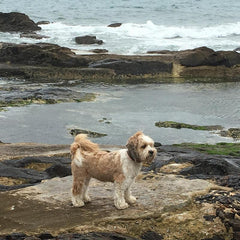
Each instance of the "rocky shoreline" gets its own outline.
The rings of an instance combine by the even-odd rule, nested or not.
[[[115,210],[112,204],[112,185],[95,181],[91,182],[91,194],[94,200],[84,208],[77,209],[70,206],[70,199],[71,177],[69,149],[69,145],[19,144],[8,144],[0,143],[1,156],[0,169],[1,190],[0,196],[3,201],[0,207],[2,214],[0,218],[0,239],[26,239],[30,237],[36,239],[89,239],[159,239],[168,240],[173,239],[208,240],[239,240],[240,228],[240,156],[214,155],[201,152],[186,147],[157,145],[158,154],[155,162],[148,166],[144,166],[140,175],[137,180],[133,190],[138,198],[138,204],[122,211]],[[120,148],[120,146],[100,146],[104,149],[111,150]],[[15,153],[11,156],[7,153]]]
[[[171,240],[175,239],[194,240],[240,240],[240,159],[239,144],[217,144],[213,147],[192,144],[175,146],[165,146],[155,143],[158,151],[156,161],[150,165],[144,166],[132,190],[138,199],[138,203],[125,210],[116,210],[112,204],[112,185],[92,180],[90,193],[94,200],[83,208],[73,208],[70,203],[71,175],[69,145],[54,145],[31,143],[4,143],[0,142],[0,240],[81,239],[95,240],[99,239],[114,240],[152,239]],[[0,86],[0,111],[9,106],[21,106],[33,103],[48,103],[94,101],[95,94],[78,91],[70,86],[84,82],[131,83],[150,83],[213,82],[240,81],[240,54],[236,51],[217,51],[204,47],[182,51],[156,51],[137,56],[116,55],[96,50],[96,54],[79,54],[70,49],[53,44],[40,43],[34,44],[18,44],[2,42],[0,46],[0,78],[11,79],[11,83]],[[38,39],[47,37],[37,33],[41,28],[24,14],[18,13],[0,14],[0,32],[18,32],[24,36]],[[104,44],[102,40],[92,36],[85,36],[75,39],[83,44]],[[83,132],[87,133],[94,137],[104,136],[102,134],[81,129],[70,129],[72,135]],[[202,126],[189,125],[170,122],[170,127],[202,129]],[[239,129],[229,129],[221,134],[239,139]],[[123,146],[102,146],[100,148],[111,151]],[[206,130],[221,129],[221,126],[203,126]],[[169,127],[169,122],[162,125],[158,122],[158,127]],[[118,27],[122,23],[117,23],[108,27]],[[106,118],[99,120],[110,124]]]

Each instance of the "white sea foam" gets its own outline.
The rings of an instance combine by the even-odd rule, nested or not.
[[[51,37],[39,40],[23,38],[20,39],[18,34],[1,34],[0,37],[3,41],[18,42],[44,42],[55,43],[59,45],[82,51],[97,48],[107,48],[111,53],[124,54],[143,54],[150,50],[182,50],[205,46],[209,47],[215,50],[232,50],[240,46],[240,22],[204,27],[203,28],[195,26],[174,26],[158,25],[149,20],[145,24],[125,23],[116,28],[107,27],[106,25],[68,25],[64,23],[58,22],[51,23],[47,25],[41,25],[42,30],[38,33]],[[99,39],[104,41],[104,45],[80,45],[76,44],[74,38],[77,36],[82,36],[84,35],[95,35]]]

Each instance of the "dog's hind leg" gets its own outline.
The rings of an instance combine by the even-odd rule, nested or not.
[[[83,196],[84,190],[84,185],[86,174],[85,175],[83,169],[80,168],[76,166],[75,165],[73,169],[72,167],[73,182],[72,191],[72,202],[73,206],[78,207],[80,207],[84,206]]]
[[[84,202],[90,202],[91,200],[90,196],[88,194],[88,188],[91,178],[90,177],[86,177],[85,182],[84,180],[83,193],[83,198]]]

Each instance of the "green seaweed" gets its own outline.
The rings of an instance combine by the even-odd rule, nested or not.
[[[218,125],[203,126],[199,125],[194,125],[183,123],[176,122],[172,121],[160,121],[155,123],[155,126],[159,127],[170,128],[174,128],[178,129],[185,128],[195,130],[211,131],[216,130],[222,130],[223,128],[222,126]]]
[[[193,149],[198,151],[210,154],[217,155],[221,155],[238,156],[239,158],[240,154],[240,143],[229,143],[221,142],[213,145],[211,144],[204,144],[190,143],[174,144],[174,146]]]

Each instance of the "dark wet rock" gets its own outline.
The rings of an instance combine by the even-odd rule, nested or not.
[[[228,176],[220,177],[215,177],[216,182],[220,185],[222,186],[226,186],[231,187],[237,190],[240,189],[240,175],[226,175]]]
[[[236,139],[240,139],[240,128],[230,128],[227,130],[223,130],[218,133],[219,134],[223,137],[230,137]]]
[[[239,214],[240,202],[240,196],[239,192],[228,191],[219,191],[215,190],[210,193],[209,194],[197,197],[196,200],[202,203],[211,203],[209,204],[217,203],[216,213],[216,217],[220,218],[220,219],[223,223],[228,231],[232,228],[233,234],[233,239],[235,240],[235,238],[239,234],[240,230],[240,219],[236,216]],[[236,240],[238,240],[238,238],[236,238]]]
[[[109,68],[114,70],[116,74],[129,74],[136,75],[151,74],[155,74],[163,72],[169,72],[169,74],[172,70],[172,63],[167,63],[159,61],[131,60],[126,60],[120,59],[122,60],[116,59],[105,59],[94,63],[90,64],[90,67],[95,68]]]
[[[103,41],[96,38],[96,36],[95,36],[85,35],[87,36],[83,36],[75,37],[75,42],[78,44],[85,44],[87,45],[96,44],[100,45],[103,44]]]
[[[216,217],[215,215],[205,215],[204,218],[206,221],[210,221],[213,222]]]
[[[119,27],[123,24],[121,23],[111,23],[113,24],[109,24],[108,27],[115,27],[113,28]]]
[[[43,180],[48,179],[54,177],[62,177],[66,176],[71,175],[70,162],[70,158],[58,157],[26,157],[26,158],[15,160],[7,160],[0,163],[0,178],[4,177],[11,179],[19,179],[23,180],[19,184],[7,186],[5,185],[0,185],[0,191],[4,191],[14,189],[25,187],[34,184],[41,182]]]
[[[141,235],[141,239],[146,240],[163,240],[164,238],[163,236],[155,232],[151,231],[148,231],[146,232]]]
[[[76,136],[78,134],[86,134],[90,137],[93,138],[97,138],[107,136],[107,134],[101,133],[96,132],[82,129],[71,129],[70,132],[71,135]]]
[[[47,66],[52,65],[50,66],[67,67],[80,67],[87,66],[88,64],[87,60],[76,56],[69,48],[61,47],[55,44],[42,43],[32,44],[24,44],[4,43],[0,43],[0,62],[5,63],[19,64],[34,65],[32,66],[38,65]]]
[[[7,235],[0,236],[0,240],[45,240],[49,239],[58,240],[139,240],[137,239],[132,237],[117,233],[111,232],[91,232],[83,234],[79,233],[69,233],[56,236],[51,235],[53,234],[47,233],[42,233],[36,236],[28,236],[25,234],[19,233],[15,233]]]
[[[235,65],[240,64],[240,53],[233,51],[218,51],[217,53],[221,54],[225,59],[225,66],[230,67],[234,66]]]
[[[0,31],[5,32],[17,32],[34,31],[41,30],[41,28],[33,21],[26,15],[22,13],[15,12],[5,13],[0,12]]]
[[[26,234],[22,233],[13,233],[8,235],[2,236],[0,236],[0,239],[13,240],[24,240],[27,236]]]
[[[49,233],[40,233],[42,234],[38,235],[38,239],[39,238],[42,240],[53,239],[54,237]]]
[[[180,51],[175,55],[175,60],[183,66],[189,67],[204,66],[202,65],[212,66],[226,65],[226,60],[224,56],[221,54],[209,48],[205,47],[201,47],[199,48],[194,49],[190,50]]]
[[[53,165],[45,170],[46,174],[47,173],[50,178],[57,177],[63,177],[71,175],[71,170],[70,166],[66,166],[62,164],[53,164]]]
[[[106,53],[109,51],[106,49],[94,49],[92,50],[91,51],[91,52],[101,54]]]
[[[184,168],[179,171],[179,174],[183,175],[191,179],[197,178],[206,179],[212,179],[216,181],[223,186],[227,186],[232,187],[236,189],[240,189],[239,181],[240,171],[240,157],[234,157],[222,155],[211,155],[203,153],[189,149],[185,149],[172,146],[159,146],[158,151],[157,158],[150,166],[145,169],[147,171],[151,171],[151,170],[156,172],[160,171],[162,167],[169,164],[174,163],[180,164],[187,163],[192,164]]]
[[[43,35],[35,33],[36,32],[29,33],[25,32],[27,33],[22,33],[20,34],[20,38],[28,38],[37,39],[50,38],[47,36]]]

